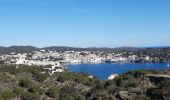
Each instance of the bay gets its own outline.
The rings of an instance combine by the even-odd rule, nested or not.
[[[161,70],[166,69],[168,68],[166,63],[144,63],[140,64],[126,63],[128,64],[124,63],[118,64],[113,63],[109,64],[107,63],[104,63],[100,64],[76,64],[66,65],[68,68],[70,70],[77,73],[83,72],[88,73],[93,76],[96,76],[103,80],[107,80],[108,76],[110,76],[112,74],[120,74],[133,70],[145,69],[146,70]]]

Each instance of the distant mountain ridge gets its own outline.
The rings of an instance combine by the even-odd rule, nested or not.
[[[29,53],[30,52],[40,50],[38,48],[31,46],[17,46],[3,47],[1,46],[0,48],[0,52],[1,54],[5,54],[14,52],[19,53]]]
[[[68,50],[81,51],[106,51],[117,50],[121,50],[134,51],[143,49],[145,48],[141,48],[129,47],[123,47],[115,48],[101,47],[96,47],[82,48],[71,47],[57,46],[52,46],[50,47],[46,47],[41,49],[50,50],[59,51],[63,51],[64,49],[64,51]]]
[[[36,51],[44,49],[44,50],[59,51],[115,51],[113,50],[118,51],[124,51],[122,50],[129,51],[137,51],[145,49],[161,49],[161,48],[161,47],[154,47],[148,48],[150,47],[146,48],[141,48],[129,47],[125,47],[109,48],[105,47],[97,48],[98,47],[84,48],[73,47],[59,46],[53,46],[41,48],[39,48],[32,46],[14,46],[6,47],[0,46],[0,54],[6,54],[14,52],[19,53],[29,53],[33,51]],[[162,47],[162,48],[168,48],[169,50],[170,48],[170,47]]]

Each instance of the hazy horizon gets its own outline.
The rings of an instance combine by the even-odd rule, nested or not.
[[[0,0],[0,46],[4,46],[6,47],[14,45],[29,45],[37,47],[59,46],[78,47],[108,47],[112,48],[119,47],[156,47],[169,46],[170,44],[170,6],[170,1],[168,0],[131,0],[120,0],[122,1],[114,0]]]

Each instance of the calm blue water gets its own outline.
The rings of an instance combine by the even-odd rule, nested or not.
[[[149,63],[151,64],[81,64],[69,65],[65,65],[69,68],[68,69],[74,72],[86,72],[90,74],[91,75],[99,77],[101,79],[106,80],[110,75],[115,73],[116,74],[121,74],[127,72],[131,70],[145,69],[147,70],[151,69],[158,70],[167,69],[167,64],[155,64]]]

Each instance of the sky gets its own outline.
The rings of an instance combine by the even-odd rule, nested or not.
[[[170,46],[170,0],[0,0],[0,46],[25,45],[30,45],[38,47],[55,46],[87,47],[121,47],[126,46],[135,47],[166,46]]]

